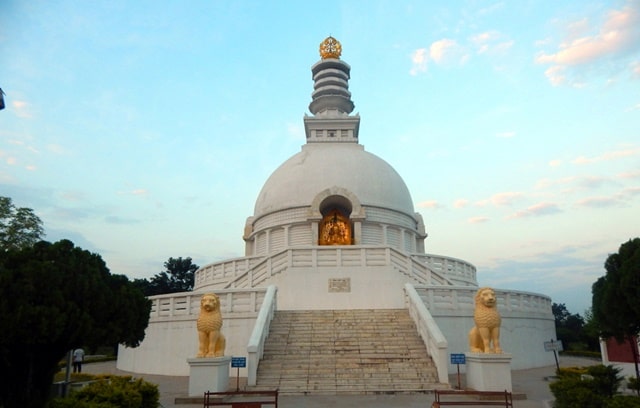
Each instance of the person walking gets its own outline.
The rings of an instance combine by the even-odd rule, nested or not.
[[[73,372],[76,373],[81,373],[82,371],[82,364],[84,360],[85,353],[83,349],[82,348],[78,348],[73,351]]]

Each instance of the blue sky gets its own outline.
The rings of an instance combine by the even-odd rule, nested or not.
[[[403,177],[427,226],[426,252],[461,258],[477,266],[480,284],[546,294],[578,314],[591,305],[591,284],[604,273],[603,261],[624,242],[640,235],[640,1],[329,1],[314,3],[295,1],[0,1],[0,82],[8,108],[0,112],[0,194],[11,197],[18,206],[32,208],[43,221],[49,241],[67,238],[82,247],[101,254],[113,273],[146,279],[161,271],[168,257],[191,256],[198,265],[244,255],[243,228],[263,183],[277,166],[297,152],[305,141],[302,119],[312,98],[311,66],[319,60],[318,44],[330,34],[343,43],[342,59],[351,65],[350,91],[361,119],[360,140],[367,150],[387,160]]]

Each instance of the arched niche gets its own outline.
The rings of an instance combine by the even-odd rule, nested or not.
[[[353,245],[360,242],[361,228],[361,223],[364,218],[364,210],[355,194],[346,189],[335,186],[320,192],[311,203],[309,220],[313,223],[312,230],[316,241],[318,245]]]

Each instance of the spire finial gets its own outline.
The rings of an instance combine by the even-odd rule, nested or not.
[[[328,58],[339,59],[340,57],[342,48],[340,42],[331,36],[330,36],[323,40],[320,45],[319,48],[320,55],[323,60]]]

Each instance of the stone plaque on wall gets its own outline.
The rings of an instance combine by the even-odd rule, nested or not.
[[[351,292],[350,283],[350,278],[331,278],[328,282],[328,292]]]

